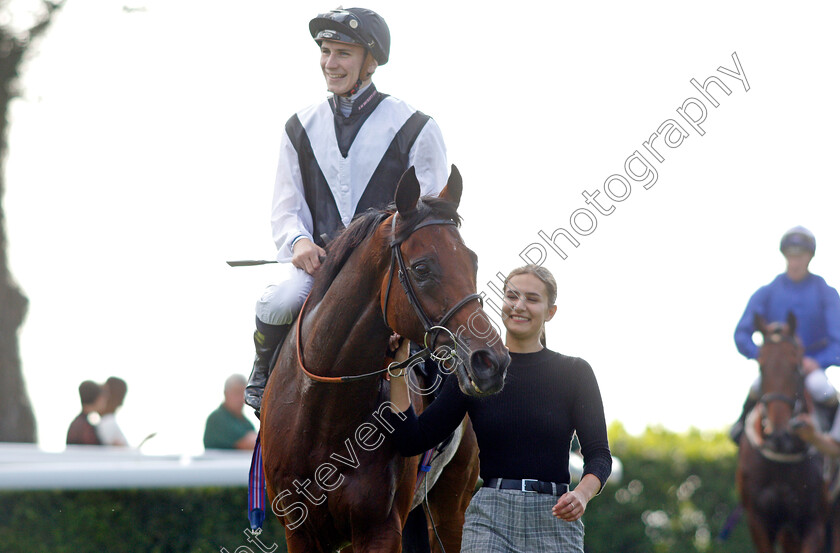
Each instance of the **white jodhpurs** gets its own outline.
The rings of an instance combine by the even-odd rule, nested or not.
[[[805,377],[805,386],[814,401],[820,404],[831,406],[837,401],[837,392],[834,387],[828,379],[824,370],[819,369],[812,372]],[[750,398],[757,400],[761,398],[761,375],[759,375],[750,388]]]
[[[301,269],[295,267],[290,263],[278,264],[278,275],[277,284],[268,285],[256,304],[256,315],[261,322],[272,325],[282,325],[291,324],[298,314],[304,301],[312,287],[313,277]]]

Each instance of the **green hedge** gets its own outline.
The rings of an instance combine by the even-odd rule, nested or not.
[[[748,552],[754,550],[744,520],[739,521],[725,540],[720,540],[721,532],[739,501],[735,487],[736,449],[723,432],[710,433],[693,430],[680,435],[660,428],[649,428],[640,436],[630,436],[620,424],[613,424],[609,430],[611,450],[623,463],[624,473],[621,485],[608,487],[589,503],[584,520],[586,527],[586,551],[593,553],[655,553]]]
[[[257,553],[260,549],[247,543],[243,531],[249,527],[247,516],[247,488],[199,489],[36,492],[0,492],[0,552],[12,553],[218,553],[224,548],[231,553],[244,546]],[[259,539],[267,546],[278,543],[277,553],[284,552],[283,528],[272,515]]]
[[[744,552],[753,551],[743,519],[725,542],[718,542],[718,535],[737,502],[734,480],[736,449],[722,433],[692,432],[677,434],[660,429],[649,429],[640,436],[630,436],[618,423],[610,427],[611,447],[623,463],[624,473],[621,485],[608,487],[589,504],[585,517],[587,553],[649,553]],[[230,553],[259,552],[258,548],[246,542],[243,532],[248,526],[246,514],[246,489],[202,489],[35,492],[0,492],[0,550],[4,553],[140,553],[218,553],[224,548]],[[275,553],[285,552],[282,525],[270,515],[260,540],[268,546],[279,544]]]

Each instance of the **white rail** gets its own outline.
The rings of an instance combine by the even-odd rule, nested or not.
[[[28,444],[0,444],[0,490],[96,489],[162,488],[183,487],[226,487],[247,486],[251,454],[247,452],[219,450],[209,450],[201,455],[146,455],[136,450],[95,446],[68,446],[63,452],[47,452]],[[580,479],[583,462],[579,455],[572,454],[570,458],[570,471],[573,483]],[[615,484],[621,482],[623,470],[620,460],[614,457],[612,474],[608,483]]]
[[[251,455],[247,452],[213,450],[197,456],[159,455],[146,455],[136,450],[95,446],[69,446],[63,452],[46,452],[33,445],[19,444],[0,444],[0,490],[72,489],[167,488],[176,487],[247,486],[248,475]]]

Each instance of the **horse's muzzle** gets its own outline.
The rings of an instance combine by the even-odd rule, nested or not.
[[[807,448],[806,444],[798,437],[785,430],[777,430],[767,437],[767,443],[772,451],[784,454],[791,454],[800,453]]]
[[[466,371],[472,389],[469,395],[487,395],[499,392],[503,386],[507,368],[510,362],[510,356],[506,350],[499,352],[489,349],[478,349],[471,352],[469,358],[469,366]]]

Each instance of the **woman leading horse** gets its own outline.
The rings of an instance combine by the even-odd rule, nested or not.
[[[462,181],[455,167],[440,197],[419,199],[420,187],[412,168],[403,175],[396,190],[395,209],[368,212],[354,221],[333,243],[298,319],[297,327],[289,334],[268,383],[261,419],[261,437],[268,495],[274,512],[285,526],[289,552],[332,551],[351,545],[356,553],[371,551],[400,551],[401,531],[414,496],[417,458],[401,458],[388,436],[394,429],[382,419],[389,406],[388,382],[381,377],[389,337],[394,331],[431,350],[447,370],[453,370],[464,393],[475,395],[493,394],[501,389],[509,356],[498,334],[493,330],[476,294],[476,255],[465,246],[457,230]],[[459,550],[460,535],[443,545],[448,553]],[[466,502],[455,502],[461,510]]]

